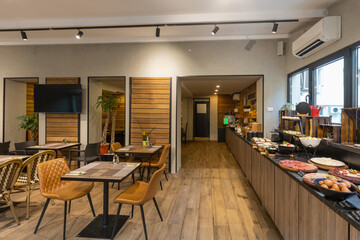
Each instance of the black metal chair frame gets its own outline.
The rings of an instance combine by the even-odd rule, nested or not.
[[[87,163],[86,159],[90,157],[98,156],[97,157],[99,161],[100,159],[99,155],[100,153],[100,143],[89,143],[85,148],[85,150],[71,149],[69,151],[69,169],[71,166],[71,161],[74,160],[78,161],[79,162],[83,160],[74,159],[72,158],[71,153],[75,152],[82,153],[83,151],[84,155],[84,165],[88,164]],[[98,153],[95,155],[87,156],[87,151],[92,150],[91,146],[96,146],[94,145],[98,145],[97,149],[94,152]]]

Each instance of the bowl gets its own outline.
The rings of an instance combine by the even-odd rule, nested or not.
[[[318,146],[320,144],[321,140],[320,138],[315,138],[309,139],[301,137],[300,139],[299,137],[301,144],[302,142],[302,145],[306,147],[310,147],[314,148]]]
[[[313,180],[315,181],[314,182],[319,191],[324,194],[327,198],[330,198],[334,200],[343,200],[352,195],[356,194],[357,192],[357,190],[355,186],[353,185],[351,185],[350,190],[353,192],[344,192],[332,190],[321,187],[318,183],[319,181],[323,181],[329,178],[317,178]]]
[[[285,146],[279,145],[279,147],[278,148],[280,153],[285,154],[291,154],[295,151],[296,147],[294,146]]]
[[[265,149],[267,150],[269,154],[274,154],[279,150],[275,147],[272,146],[268,147]]]

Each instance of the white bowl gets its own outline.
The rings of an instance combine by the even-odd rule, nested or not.
[[[315,148],[316,147],[320,144],[321,140],[320,138],[313,139],[299,138],[303,146],[307,147],[311,147]]]

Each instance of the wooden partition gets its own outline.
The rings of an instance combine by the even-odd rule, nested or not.
[[[46,143],[61,142],[65,138],[71,142],[80,142],[79,129],[79,118],[80,114],[76,113],[46,113],[46,137],[45,139]],[[47,84],[79,84],[80,79],[75,77],[73,78],[47,78],[46,81]]]
[[[130,143],[138,145],[142,143],[141,126],[145,131],[149,131],[153,128],[155,128],[150,135],[151,140],[155,140],[155,144],[166,144],[170,142],[170,133],[171,85],[171,78],[143,78],[135,77],[131,79],[131,99],[130,132]]]
[[[219,94],[218,97],[218,128],[224,128],[223,122],[223,118],[225,114],[234,109],[234,104],[232,98],[232,96],[230,95]]]
[[[30,115],[34,113],[34,85],[38,83],[27,83],[26,98],[26,115]]]

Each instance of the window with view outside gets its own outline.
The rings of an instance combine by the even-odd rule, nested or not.
[[[298,72],[290,76],[290,80],[289,84],[290,88],[290,102],[295,105],[301,102],[303,102],[309,99],[305,99],[307,98],[305,97],[309,95],[309,70],[307,69],[300,72]]]
[[[315,85],[315,104],[321,106],[322,108],[320,112],[320,116],[332,116],[332,123],[341,123],[341,109],[344,105],[344,58],[339,59],[315,69],[314,73]]]

